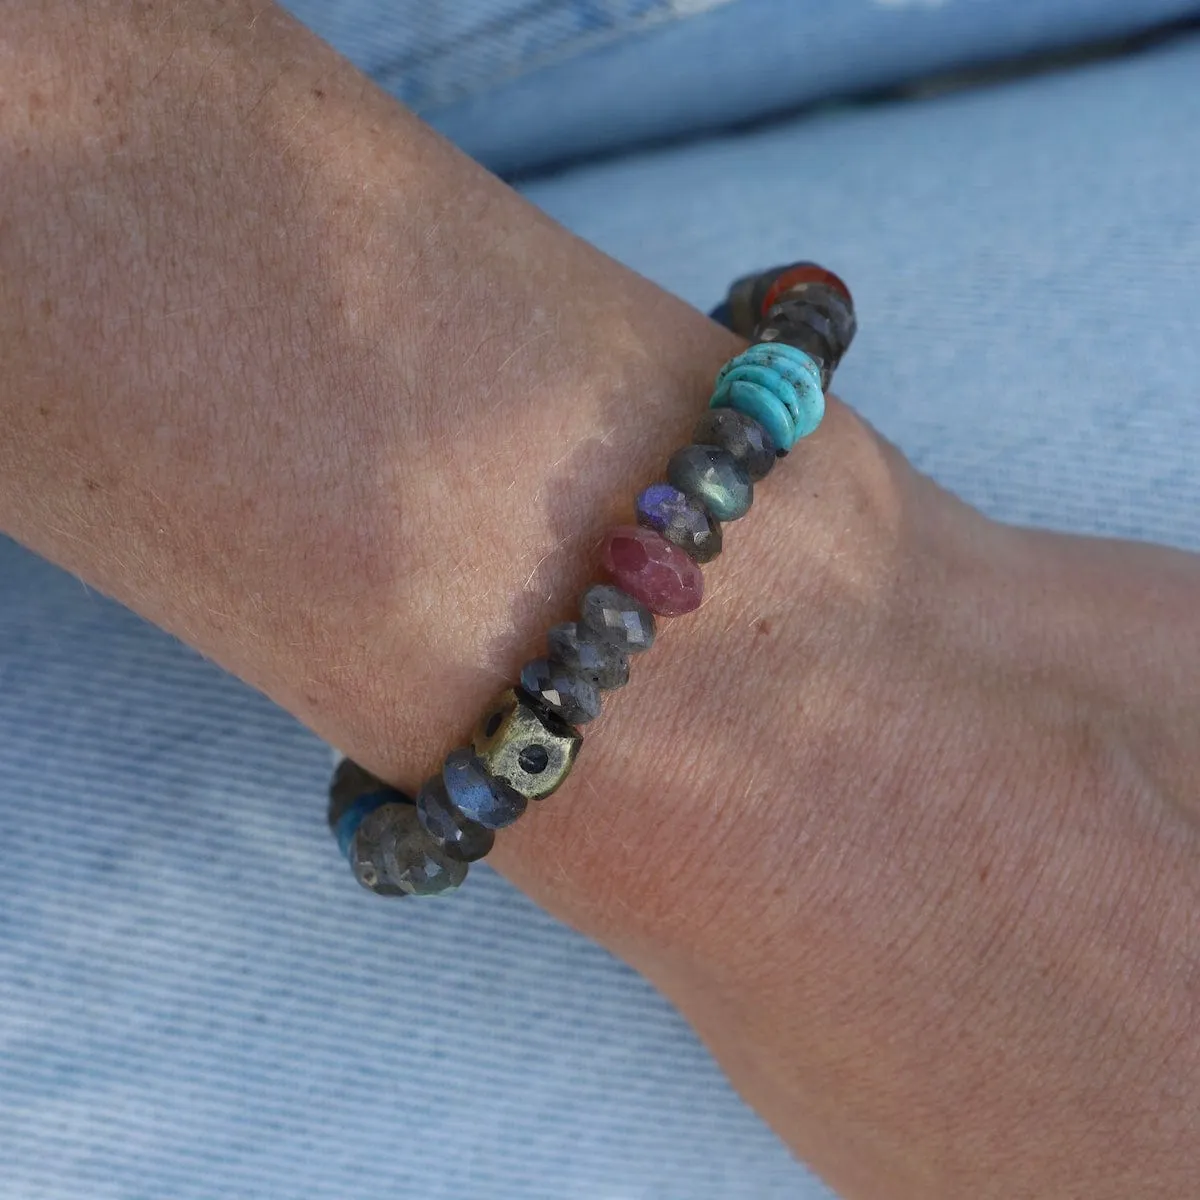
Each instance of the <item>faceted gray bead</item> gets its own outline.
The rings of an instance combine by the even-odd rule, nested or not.
[[[480,759],[470,748],[460,748],[451,752],[444,761],[443,780],[450,800],[463,815],[488,829],[500,829],[512,824],[523,814],[527,806],[527,800],[506,783],[491,776]]]
[[[754,333],[753,340],[760,342],[782,342],[807,352],[817,363],[821,371],[822,388],[827,391],[835,371],[854,338],[857,326],[853,308],[835,288],[810,282],[785,292],[766,314]]]
[[[654,642],[656,629],[654,616],[641,602],[615,586],[597,583],[585,592],[581,602],[581,619],[584,626],[602,640],[628,653],[647,651]]]
[[[335,831],[344,814],[361,797],[385,790],[391,790],[389,785],[349,758],[342,758],[337,765],[330,783],[327,817],[330,828]],[[402,793],[397,792],[397,798],[403,797]]]
[[[829,343],[837,359],[843,358],[856,336],[857,322],[852,304],[836,289],[817,283],[805,283],[783,292],[765,316],[769,320],[779,311],[785,312],[794,320],[803,321],[820,332]]]
[[[832,355],[831,348],[818,332],[802,322],[793,322],[783,316],[765,321],[755,329],[754,341],[760,343],[779,342],[803,351],[811,357],[820,371],[822,391],[828,391],[838,362]]]
[[[526,663],[521,672],[520,681],[523,690],[571,725],[586,724],[600,715],[601,703],[597,686],[582,675],[573,671],[563,663],[552,658],[539,658]]]
[[[751,417],[733,408],[722,407],[709,410],[696,426],[692,439],[696,444],[717,446],[725,450],[742,466],[753,481],[761,480],[769,474],[777,460],[777,445],[763,426]]]
[[[730,285],[726,302],[730,328],[744,338],[749,338],[759,317],[761,298],[760,290],[762,275],[758,273],[739,278]]]
[[[722,547],[722,534],[720,526],[701,505],[669,483],[655,483],[643,490],[636,499],[635,508],[638,525],[658,532],[664,539],[683,550],[697,563],[707,563],[718,556]]]
[[[585,626],[575,622],[565,622],[551,628],[547,636],[547,641],[550,657],[560,662],[598,687],[609,690],[623,687],[629,679],[629,659],[625,652],[617,646],[603,641]]]
[[[327,818],[330,828],[336,835],[340,824],[347,813],[366,797],[386,796],[388,802],[413,804],[414,800],[408,795],[382,780],[351,759],[343,757],[336,766],[329,788],[329,805],[327,811]]]
[[[361,823],[351,845],[350,860],[355,876],[364,887],[383,895],[433,895],[461,885],[467,874],[467,863],[451,858],[421,827],[414,805],[388,804],[369,814]]]
[[[700,503],[718,521],[738,520],[749,511],[753,501],[753,484],[748,473],[729,452],[716,446],[690,445],[676,452],[668,462],[667,477],[671,484]]]
[[[493,832],[462,814],[451,802],[441,774],[426,781],[419,790],[416,800],[416,812],[421,826],[443,849],[448,856],[467,862],[477,861],[487,855],[493,847],[495,839]]]

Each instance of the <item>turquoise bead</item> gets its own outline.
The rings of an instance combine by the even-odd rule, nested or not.
[[[785,452],[791,448],[797,439],[795,423],[787,407],[767,389],[750,383],[734,381],[715,393],[711,406],[715,408],[730,407],[755,420],[766,429],[774,442]]]
[[[726,364],[718,375],[710,408],[731,407],[758,421],[781,449],[788,450],[801,438],[811,434],[823,419],[825,406],[820,367],[809,354],[782,343],[759,343]]]

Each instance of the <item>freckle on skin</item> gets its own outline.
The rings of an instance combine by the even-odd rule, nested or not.
[[[755,622],[755,630],[757,634],[764,635],[769,635],[771,630],[770,624],[766,618],[761,618]]]

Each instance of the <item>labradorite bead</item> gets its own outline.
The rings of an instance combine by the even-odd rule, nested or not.
[[[333,830],[339,849],[344,856],[348,856],[350,845],[362,822],[370,813],[386,804],[407,802],[407,797],[390,789],[385,788],[378,791],[361,795],[346,807]]]
[[[562,783],[570,772],[583,739],[578,731],[530,697],[513,688],[500,695],[476,727],[472,740],[472,749],[491,777],[503,782],[526,799],[537,800],[552,794]]]
[[[754,340],[763,343],[781,343],[801,350],[813,357],[821,368],[821,388],[827,391],[833,375],[854,338],[857,324],[853,309],[842,294],[830,286],[811,283],[800,285],[783,293],[769,309],[755,332]]]
[[[547,636],[549,655],[600,688],[609,690],[623,687],[629,679],[629,658],[620,648],[602,641],[577,622],[567,622],[552,627]]]
[[[666,482],[649,485],[638,497],[635,506],[638,524],[658,533],[667,541],[683,550],[696,563],[708,563],[720,553],[722,546],[722,536],[720,526],[703,507],[677,488]],[[722,410],[730,414],[734,410]]]
[[[821,318],[824,324],[817,326],[830,341],[840,358],[849,348],[857,332],[857,321],[852,304],[834,288],[816,283],[800,285],[783,292],[764,314],[766,319],[776,310],[795,314],[799,318],[810,315]]]
[[[584,626],[602,640],[618,647],[627,653],[643,652],[653,645],[656,629],[654,616],[642,603],[615,586],[598,583],[585,592],[581,602],[581,619]]]
[[[729,452],[717,446],[690,445],[676,452],[669,461],[666,473],[671,484],[701,504],[718,521],[731,521],[741,518],[749,511],[753,501],[753,484],[748,473]]]
[[[746,414],[731,408],[710,409],[698,423],[693,434],[695,444],[718,446],[728,452],[746,471],[752,481],[759,481],[768,475],[777,461],[778,447],[762,425]]]
[[[538,658],[526,663],[521,672],[520,683],[525,692],[570,724],[577,725],[588,723],[600,715],[601,703],[598,687],[582,675],[573,671],[563,663],[552,658]]]
[[[849,344],[845,332],[825,310],[810,304],[785,300],[771,309],[764,321],[756,340],[780,342],[794,346],[818,357],[831,374],[839,364]]]
[[[443,779],[450,800],[463,815],[488,829],[499,829],[514,823],[525,811],[526,799],[506,783],[491,776],[481,761],[471,749],[461,748],[453,751],[446,758],[443,767]]]
[[[335,830],[349,807],[364,797],[384,791],[391,793],[391,798],[397,802],[412,802],[409,798],[349,758],[341,758],[330,781],[327,819],[331,830]]]
[[[736,333],[745,338],[749,338],[755,326],[761,318],[761,311],[756,302],[756,293],[759,287],[761,277],[756,274],[742,277],[734,281],[729,288],[725,305],[728,316],[728,326]]]
[[[460,885],[467,875],[467,864],[451,857],[421,828],[414,805],[408,804],[388,804],[374,811],[363,820],[351,844],[349,857],[356,877],[363,886],[381,895],[434,895]]]
[[[492,831],[462,815],[450,800],[442,778],[439,774],[426,781],[418,793],[416,800],[416,812],[421,826],[444,850],[447,855],[465,862],[477,861],[487,855],[494,845],[495,835]]]
[[[329,824],[343,855],[348,855],[351,842],[365,817],[378,808],[391,803],[413,804],[411,797],[388,784],[350,759],[343,759],[339,762],[330,785],[328,816]]]

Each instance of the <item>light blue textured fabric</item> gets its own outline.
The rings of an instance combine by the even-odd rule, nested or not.
[[[501,173],[525,172],[548,163],[741,122],[823,99],[900,83],[955,66],[1074,45],[1200,14],[1200,0],[457,0],[452,4],[425,0],[287,0],[291,9],[397,96],[479,160]]]
[[[824,1194],[736,1099],[679,1018],[634,974],[536,910],[483,866],[453,900],[388,905],[357,890],[322,820],[327,751],[268,703],[79,583],[4,542],[0,546],[0,1200],[350,1200],[381,1193],[409,1200],[808,1200]],[[839,374],[839,388],[933,475],[1000,517],[1200,546],[1200,41],[1149,57],[926,103],[839,114],[577,171],[538,184],[529,195],[584,236],[698,304],[713,303],[734,274],[799,255],[826,260],[856,288],[862,332]]]

